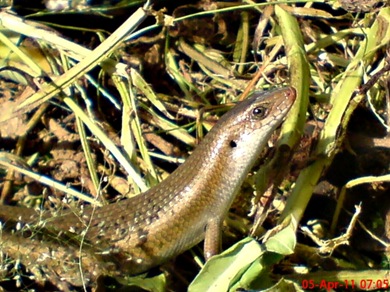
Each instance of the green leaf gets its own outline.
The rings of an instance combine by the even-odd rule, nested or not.
[[[265,244],[267,251],[273,252],[282,255],[288,255],[292,254],[295,248],[296,243],[295,228],[295,224],[293,224],[293,220],[290,220],[288,225],[280,231],[274,235],[269,238],[265,243]]]
[[[204,291],[228,291],[231,286],[236,283],[252,264],[257,261],[263,255],[264,251],[256,240],[248,237],[237,243],[221,254],[213,257],[206,263],[204,267],[195,279],[190,285],[188,290],[189,292]]]

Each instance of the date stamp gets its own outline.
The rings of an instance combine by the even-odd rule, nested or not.
[[[323,289],[329,291],[333,289],[352,289],[350,290],[359,289],[367,290],[380,289],[389,289],[389,279],[378,280],[368,279],[362,279],[358,281],[353,280],[335,281],[329,281],[324,279],[317,281],[310,279],[305,279],[301,281],[301,285],[303,289],[308,290],[319,289]]]

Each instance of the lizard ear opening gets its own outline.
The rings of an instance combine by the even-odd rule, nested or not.
[[[229,144],[231,148],[233,148],[237,147],[237,145],[236,141],[232,140],[231,140]]]

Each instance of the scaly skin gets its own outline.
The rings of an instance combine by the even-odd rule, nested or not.
[[[51,270],[55,274],[68,278],[73,285],[80,285],[80,270],[87,279],[94,281],[99,273],[117,276],[119,274],[133,275],[144,272],[163,263],[197,244],[205,238],[205,253],[207,257],[216,253],[218,248],[220,235],[220,226],[241,185],[272,133],[281,123],[294,102],[296,94],[292,87],[266,92],[256,92],[248,99],[239,103],[230,111],[223,116],[198,146],[190,157],[165,180],[146,192],[135,197],[98,208],[86,207],[82,214],[69,213],[39,221],[44,223],[40,228],[41,239],[33,241],[16,235],[10,236],[2,245],[3,251],[14,257],[22,258],[15,248],[10,248],[6,241],[11,241],[11,246],[15,246],[15,236],[24,245],[33,245],[32,250],[46,249],[48,244],[51,250],[58,249],[69,249],[68,253],[78,260],[82,250],[83,259],[81,267],[62,269],[55,260],[63,251],[53,257],[44,264],[47,270]],[[4,222],[8,222],[8,226],[20,221],[27,227],[39,222],[36,211],[0,205],[0,219]],[[63,245],[56,239],[64,236],[73,240]],[[84,249],[80,249],[78,243],[83,237]],[[49,234],[57,240],[47,240]]]

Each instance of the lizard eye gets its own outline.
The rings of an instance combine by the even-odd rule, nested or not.
[[[266,113],[266,108],[264,107],[258,107],[254,108],[252,112],[254,116],[258,117],[259,118],[263,117]]]

